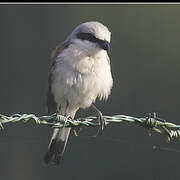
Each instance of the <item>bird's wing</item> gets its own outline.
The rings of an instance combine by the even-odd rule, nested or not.
[[[64,43],[58,45],[52,52],[51,56],[50,65],[51,67],[53,65],[58,55],[65,49],[69,46],[69,43],[65,41],[66,42],[62,42]]]
[[[48,87],[47,102],[48,110],[48,114],[52,114],[56,112],[57,110],[57,105],[55,101],[54,96],[51,90],[52,78],[52,76],[53,70],[56,64],[56,59],[59,54],[65,49],[68,47],[68,43],[67,42],[63,42],[63,43],[57,46],[53,51],[51,55],[50,65],[50,69],[48,81]]]

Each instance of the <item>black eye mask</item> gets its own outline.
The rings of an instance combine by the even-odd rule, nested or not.
[[[99,46],[101,48],[105,50],[109,51],[110,47],[108,42],[103,40],[101,40],[97,38],[91,34],[89,33],[79,33],[77,34],[77,38],[78,38],[82,40],[87,40],[91,42],[97,43]]]

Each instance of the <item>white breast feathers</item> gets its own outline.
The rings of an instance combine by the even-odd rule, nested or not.
[[[76,47],[76,49],[73,45],[66,49],[57,57],[56,61],[56,65],[53,74],[52,91],[55,97],[55,101],[59,106],[68,101],[69,105],[69,108],[76,110],[79,108],[87,108],[95,101],[97,97],[101,100],[102,99],[107,99],[110,93],[112,86],[113,82],[111,72],[109,58],[106,51],[102,50],[99,51],[92,56],[88,56],[84,51],[82,51]]]

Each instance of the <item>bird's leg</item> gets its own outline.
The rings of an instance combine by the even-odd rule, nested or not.
[[[66,107],[64,116],[68,119],[72,120],[73,119],[67,112],[68,106],[69,108],[69,102],[70,101],[66,100]]]
[[[72,120],[74,118],[70,117],[72,116],[68,114],[67,111],[69,104],[68,100],[66,100],[66,106],[64,114],[61,114],[65,117],[66,117],[67,120]],[[64,126],[65,126],[67,122],[66,120]]]
[[[96,136],[100,133],[98,132],[102,132],[105,126],[106,126],[104,118],[100,110],[97,108],[96,107],[93,103],[92,106],[92,108],[96,111],[98,115],[98,119],[100,126],[100,127],[96,135]]]

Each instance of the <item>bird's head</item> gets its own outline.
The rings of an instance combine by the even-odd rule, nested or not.
[[[109,51],[110,47],[110,44],[111,34],[107,27],[100,23],[99,22],[91,21],[92,22],[88,22],[81,24],[74,29],[72,33],[68,36],[67,41],[70,43],[75,44],[86,51],[88,51],[90,54],[98,51],[101,50]]]

